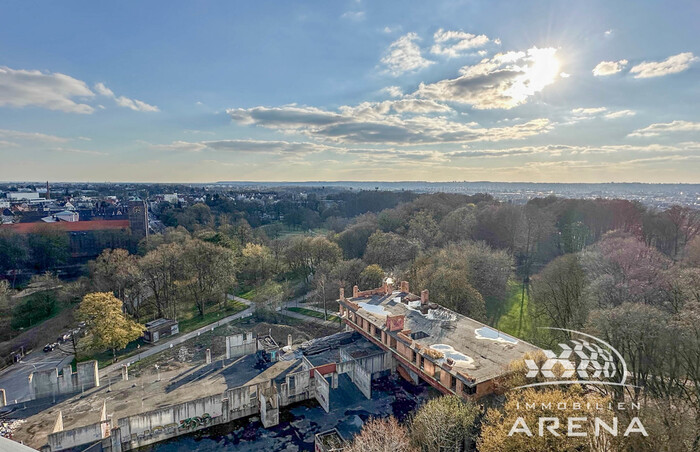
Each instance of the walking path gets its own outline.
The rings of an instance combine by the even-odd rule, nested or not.
[[[176,336],[169,340],[160,343],[136,355],[126,358],[121,361],[108,366],[100,370],[100,377],[103,377],[112,372],[121,369],[123,364],[135,362],[155,354],[182,343],[202,333],[213,330],[215,328],[226,324],[238,319],[251,316],[255,310],[255,304],[245,299],[232,295],[228,295],[229,299],[233,299],[249,306],[245,310],[185,334]]]

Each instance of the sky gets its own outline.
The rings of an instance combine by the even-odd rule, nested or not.
[[[316,1],[74,1],[0,2],[0,181],[183,182],[252,181],[419,181],[645,182],[700,183],[700,2],[694,1],[421,1],[320,0]]]

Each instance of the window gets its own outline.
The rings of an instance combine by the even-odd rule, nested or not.
[[[295,376],[293,375],[288,377],[288,386],[290,391],[294,390],[295,388]]]
[[[450,374],[450,388],[452,391],[456,391],[456,378],[454,375]]]
[[[476,393],[476,386],[475,384],[471,386],[466,384],[464,384],[463,387],[463,393],[467,395],[472,395]]]

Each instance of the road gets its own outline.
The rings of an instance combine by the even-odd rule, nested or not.
[[[45,353],[41,350],[36,350],[25,356],[21,362],[12,365],[0,372],[0,388],[5,390],[8,404],[25,401],[30,399],[28,378],[31,373],[37,370],[43,370],[55,368],[60,369],[69,364],[73,359],[72,349],[69,348],[69,344],[61,344],[62,350],[58,348],[53,351]]]
[[[131,356],[121,361],[101,369],[100,376],[102,378],[112,372],[120,370],[123,364],[135,362],[165,350],[171,347],[182,343],[202,333],[213,330],[215,328],[230,322],[253,314],[255,309],[255,304],[245,299],[233,295],[229,295],[229,299],[234,299],[234,300],[248,305],[248,308],[236,314],[226,317],[216,322],[192,331],[183,335],[178,335],[169,340],[161,342],[154,346],[136,355]]]

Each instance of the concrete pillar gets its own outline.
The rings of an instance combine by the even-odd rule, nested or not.
[[[4,389],[0,389],[0,407],[2,407],[6,406],[7,402],[6,401],[6,394]]]
[[[210,349],[206,349],[206,364],[211,364],[212,360],[211,355],[211,351]]]
[[[288,334],[287,339],[287,346],[291,348],[293,344],[292,334]]]
[[[353,285],[353,298],[354,298],[358,297],[359,293],[359,288],[356,284],[354,287]]]
[[[121,369],[122,380],[124,381],[128,381],[129,377],[128,372],[128,367],[124,364]]]
[[[428,289],[425,289],[421,291],[421,306],[426,305],[429,303],[429,293]]]
[[[345,301],[344,290],[344,288],[340,288],[339,291],[339,298],[341,301]]]
[[[337,389],[338,387],[338,374],[337,372],[333,372],[332,374],[331,387],[333,389]]]

